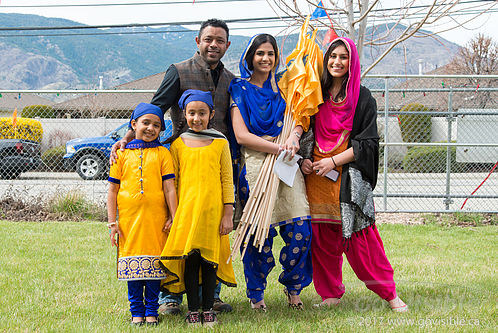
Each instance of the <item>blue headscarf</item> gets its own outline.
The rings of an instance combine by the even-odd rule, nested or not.
[[[152,104],[146,103],[139,103],[132,113],[130,119],[129,124],[129,128],[132,129],[131,122],[133,120],[137,121],[136,120],[140,117],[146,114],[153,114],[158,116],[161,122],[161,131],[164,131],[165,129],[164,115],[161,109],[157,106]]]
[[[196,90],[192,89],[187,89],[189,90],[184,91],[178,102],[179,107],[183,110],[185,110],[188,103],[192,102],[193,101],[200,101],[206,103],[210,109],[211,111],[214,108],[212,95],[211,92],[207,91]]]
[[[252,74],[245,59],[247,53],[255,39],[259,35],[255,35],[251,39],[241,57],[239,67],[241,78],[236,78],[231,81],[229,88],[229,93],[240,111],[249,132],[259,136],[268,135],[274,137],[278,136],[282,129],[285,109],[286,105],[284,100],[281,95],[276,82],[275,73],[278,66],[278,59],[275,60],[275,67],[270,73],[268,78],[264,83],[262,88],[249,83],[248,80]]]

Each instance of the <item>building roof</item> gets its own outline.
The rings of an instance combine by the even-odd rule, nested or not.
[[[0,93],[0,111],[7,112],[13,112],[16,107],[19,113],[25,106],[34,105],[52,105],[55,103],[47,99],[31,93],[20,93],[22,94],[14,93]]]
[[[454,89],[451,96],[451,104],[453,110],[464,109],[483,109],[498,108],[498,91],[485,92],[481,88],[496,88],[498,84],[498,79],[441,78],[412,78],[397,84],[392,88],[400,91],[389,91],[389,110],[399,110],[405,105],[412,103],[418,103],[426,106],[429,110],[436,111],[448,111],[450,94],[449,90]],[[451,75],[448,66],[442,66],[437,69],[425,74],[426,75]],[[373,94],[377,101],[379,109],[383,110],[385,105],[383,93],[377,92]],[[464,87],[467,91],[456,91]]]
[[[56,104],[55,107],[61,110],[88,112],[94,115],[103,115],[109,112],[118,112],[131,111],[141,102],[150,102],[154,93],[114,93],[99,93],[85,94],[70,100]],[[155,91],[160,85],[163,79],[165,72],[155,74],[117,86],[112,89],[116,90],[151,90]],[[128,117],[130,113],[122,115]]]

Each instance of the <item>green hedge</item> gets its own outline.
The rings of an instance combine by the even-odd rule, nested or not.
[[[31,105],[23,108],[22,113],[22,117],[29,118],[37,118],[35,117],[44,118],[56,118],[56,113],[53,108],[53,107],[46,105]]]
[[[58,172],[60,171],[64,171],[63,158],[66,151],[65,146],[60,146],[52,148],[46,151],[42,154],[43,168],[48,171],[54,171]]]
[[[426,112],[430,110],[422,104],[415,103],[411,103],[404,106],[400,111],[399,119],[402,138],[404,142],[431,142],[431,138],[432,134],[431,129],[431,116],[423,114],[422,115],[412,114],[402,114],[407,111],[413,112],[422,111]]]
[[[402,162],[402,167],[405,172],[418,173],[446,173],[446,163],[447,147],[411,147],[408,151]],[[456,147],[450,147],[450,154],[451,172],[466,172],[466,163],[456,163]]]

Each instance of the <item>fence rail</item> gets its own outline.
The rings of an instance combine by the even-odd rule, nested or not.
[[[381,142],[379,179],[374,193],[377,212],[467,212],[498,213],[498,177],[494,169],[498,162],[498,75],[473,76],[463,75],[367,75],[364,84],[369,87],[378,104],[378,124]],[[155,89],[101,90],[0,90],[0,111],[3,117],[11,117],[17,107],[18,117],[27,116],[39,122],[24,123],[20,118],[13,130],[11,118],[0,121],[0,129],[2,136],[13,140],[0,140],[0,194],[22,196],[23,200],[41,196],[45,198],[68,191],[79,191],[98,203],[104,203],[107,189],[106,177],[109,148],[126,130],[126,122],[132,110],[139,102],[150,101]],[[39,126],[43,131],[43,135],[37,136]],[[18,141],[22,139],[34,140],[38,142]]]

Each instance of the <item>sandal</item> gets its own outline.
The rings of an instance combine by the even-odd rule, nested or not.
[[[255,310],[256,311],[267,312],[267,308],[265,304],[261,304],[258,306],[257,307],[254,303],[253,304],[251,300],[248,301],[250,301],[251,309]]]
[[[292,303],[291,298],[291,296],[285,286],[283,290],[285,295],[287,296],[288,304],[289,307],[295,310],[304,310],[304,306],[302,302],[297,303]]]
[[[158,321],[157,317],[152,316],[150,317],[146,317],[145,324],[148,326],[156,326],[158,325]],[[146,319],[155,319],[151,321],[150,321]]]
[[[130,321],[130,325],[133,326],[142,326],[144,323],[144,318],[142,317],[132,317]],[[140,321],[133,321],[134,318],[139,318],[143,320]]]

